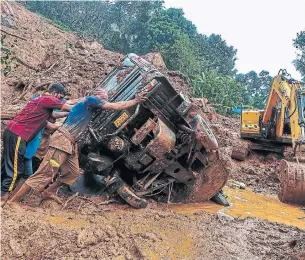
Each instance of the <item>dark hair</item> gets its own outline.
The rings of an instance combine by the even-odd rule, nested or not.
[[[66,91],[64,86],[60,83],[54,83],[49,87],[48,92],[50,93],[54,92],[66,95]]]

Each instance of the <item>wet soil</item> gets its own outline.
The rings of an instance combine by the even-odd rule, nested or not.
[[[32,194],[24,204],[27,210],[17,211],[6,207],[1,210],[1,259],[305,259],[305,234],[301,219],[278,223],[279,214],[276,209],[296,217],[293,209],[275,204],[272,213],[258,207],[248,208],[251,201],[261,206],[271,202],[269,197],[256,198],[254,193],[244,193],[240,190],[233,190],[225,188],[225,192],[235,206],[223,211],[221,206],[209,203],[190,206],[157,204],[151,200],[147,209],[135,210],[123,204],[107,205],[99,204],[108,198],[99,197],[81,198],[77,197],[69,202],[64,209],[56,204],[48,202],[38,207],[39,198]],[[6,76],[2,75],[1,94],[1,107],[9,111],[19,111],[35,92],[42,91],[53,81],[65,82],[72,97],[82,96],[105,77],[124,55],[105,50],[102,45],[91,40],[82,39],[53,25],[50,21],[28,11],[19,4],[9,3],[12,13],[8,14],[7,8],[2,8],[1,22],[4,30],[24,38],[24,40],[7,34],[3,44],[37,70],[36,71],[13,60],[11,72]],[[251,154],[244,162],[230,160],[230,178],[240,181],[257,193],[273,195],[272,201],[276,199],[279,188],[277,169],[280,159],[275,155]],[[230,150],[233,146],[243,143],[239,137],[239,120],[218,115],[206,99],[191,99],[199,108],[203,117],[208,119],[220,146]],[[159,54],[149,54],[144,57],[155,64],[170,80],[176,89],[188,96],[190,87],[185,77],[178,72],[168,72]],[[73,195],[67,192],[62,194],[65,199]],[[274,214],[277,216],[271,219],[263,216]]]
[[[303,259],[300,255],[305,246],[305,231],[295,227],[291,227],[254,218],[233,218],[225,214],[210,214],[199,211],[188,213],[175,213],[165,205],[141,210],[135,210],[121,206],[106,205],[90,211],[88,206],[62,211],[38,208],[30,208],[26,210],[16,211],[5,207],[2,211],[2,221],[6,224],[2,226],[2,236],[6,239],[1,239],[2,259],[154,259]]]

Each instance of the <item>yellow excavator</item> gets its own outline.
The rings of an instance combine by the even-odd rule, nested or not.
[[[280,70],[277,76],[273,78],[265,110],[243,110],[241,113],[241,138],[251,140],[247,149],[233,149],[232,156],[233,158],[242,160],[247,154],[248,150],[263,150],[281,153],[287,157],[281,160],[279,172],[280,171],[281,190],[279,194],[280,201],[298,204],[305,205],[305,115],[305,84],[291,78],[290,74],[285,70]]]

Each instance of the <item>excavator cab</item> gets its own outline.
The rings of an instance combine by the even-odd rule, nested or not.
[[[245,138],[250,135],[252,136],[257,135],[255,136],[260,137],[260,123],[261,113],[260,111],[252,110],[246,110],[241,112],[241,135],[244,139]]]

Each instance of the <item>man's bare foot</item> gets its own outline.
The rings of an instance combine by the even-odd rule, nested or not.
[[[50,199],[51,199],[57,202],[57,203],[62,205],[63,203],[62,199],[57,196],[56,194],[49,192],[46,191],[42,192],[42,198],[43,200]]]
[[[9,192],[4,193],[6,194],[2,194],[1,199],[1,207],[3,207],[7,204],[6,203],[10,197],[10,196]]]
[[[7,201],[5,205],[4,206],[5,209],[6,207],[12,210],[17,211],[21,211],[25,209],[19,204],[21,203],[15,202]]]

